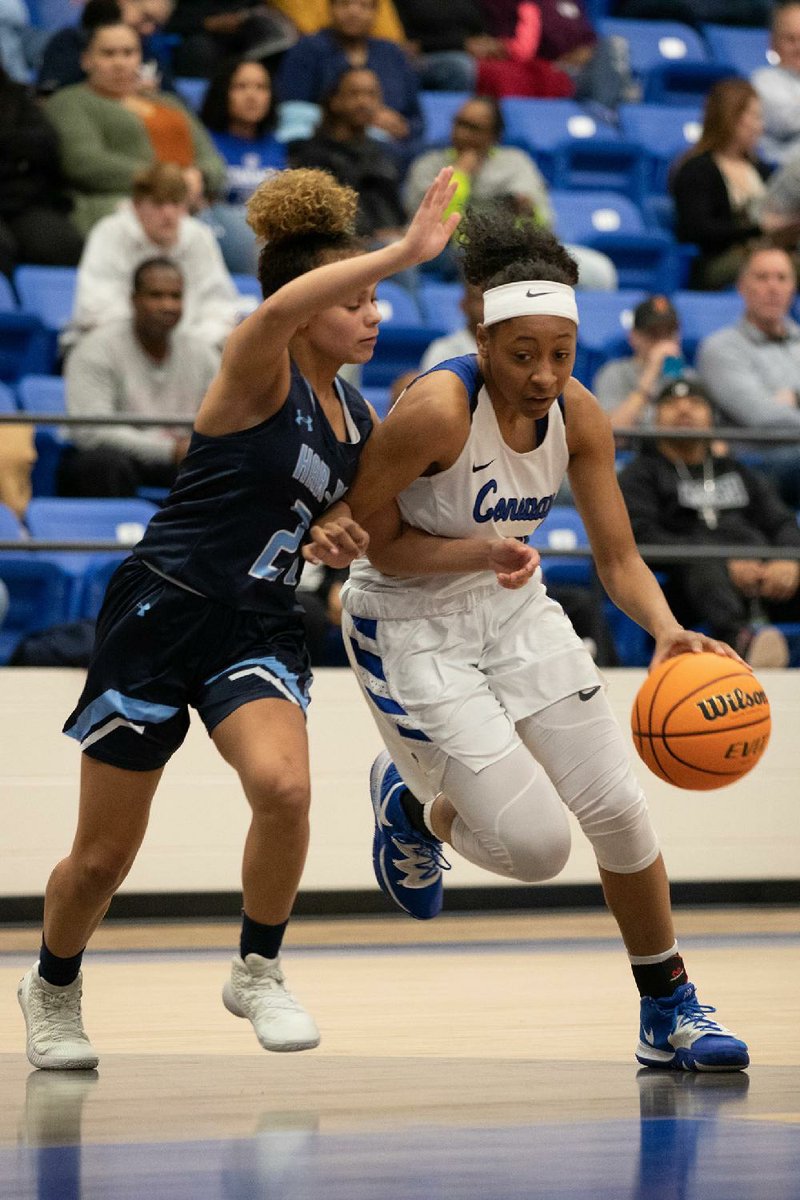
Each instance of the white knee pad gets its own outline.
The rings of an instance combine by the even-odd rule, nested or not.
[[[545,774],[521,744],[502,759],[477,773],[451,759],[444,773],[443,790],[458,812],[452,826],[451,841],[454,849],[464,857],[499,875],[530,883],[543,881],[559,874],[568,859],[570,848],[570,829],[561,801]]]
[[[518,730],[524,742],[545,768],[563,801],[575,815],[593,847],[599,866],[616,873],[633,873],[646,868],[658,857],[658,841],[651,823],[644,794],[631,768],[630,758],[619,728],[603,695],[599,694],[591,699],[591,715],[587,715],[587,704],[573,695],[519,723]]]

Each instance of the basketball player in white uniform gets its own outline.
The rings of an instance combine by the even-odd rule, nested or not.
[[[656,639],[654,663],[680,652],[709,650],[739,658],[730,647],[680,627],[636,548],[616,480],[611,426],[592,395],[572,377],[578,326],[575,263],[553,237],[498,210],[468,216],[463,234],[466,279],[484,289],[484,319],[477,332],[478,354],[443,363],[410,385],[366,449],[342,510],[370,531],[369,559],[356,562],[343,593],[343,630],[351,661],[388,751],[375,760],[371,781],[375,821],[374,866],[380,886],[403,909],[421,920],[436,915],[442,904],[442,842],[496,874],[531,882],[552,878],[565,866],[571,844],[565,807],[572,809],[595,852],[607,901],[620,927],[642,1000],[638,1060],[646,1066],[694,1070],[738,1070],[749,1065],[747,1047],[699,1005],[674,937],[667,875],[643,796],[593,662],[560,607],[546,595],[534,550],[521,543],[545,519],[566,471],[608,595]],[[307,557],[327,548],[324,517],[313,529]],[[433,535],[415,545],[409,526]]]

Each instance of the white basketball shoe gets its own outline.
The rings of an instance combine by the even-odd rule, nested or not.
[[[280,967],[280,958],[270,959],[251,953],[244,960],[238,955],[233,958],[230,979],[224,984],[222,996],[225,1007],[236,1016],[250,1020],[260,1043],[267,1050],[281,1052],[299,1051],[316,1047],[320,1041],[320,1033],[313,1019],[286,988],[284,976]]]
[[[83,1028],[81,1012],[82,974],[71,984],[61,987],[53,985],[42,979],[36,962],[19,983],[17,995],[26,1022],[27,1038],[26,1052],[29,1062],[35,1067],[46,1070],[91,1070],[97,1067],[99,1059]]]

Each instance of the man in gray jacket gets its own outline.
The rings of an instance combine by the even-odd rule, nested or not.
[[[167,258],[151,258],[139,266],[134,274],[131,300],[133,315],[104,324],[81,339],[66,363],[66,405],[70,416],[175,416],[192,419],[218,366],[219,354],[196,335],[176,329],[182,314],[183,281],[179,269]],[[188,427],[143,427],[120,425],[72,427],[73,448],[66,452],[60,466],[59,491],[68,496],[134,496],[139,487],[170,487],[189,444]]]
[[[699,349],[697,360],[699,372],[715,401],[722,424],[761,429],[784,430],[797,436],[793,443],[763,450],[762,468],[771,475],[786,503],[796,509],[800,506],[800,327],[790,314],[796,294],[797,281],[793,262],[788,253],[765,242],[754,244],[740,270],[738,287],[746,308],[743,317],[734,325],[718,330],[705,339]]]

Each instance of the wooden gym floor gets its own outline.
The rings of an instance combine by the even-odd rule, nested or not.
[[[86,958],[84,1012],[88,1030],[102,1057],[98,1073],[33,1072],[24,1056],[24,1026],[15,995],[17,981],[36,955],[37,930],[0,928],[0,1200],[461,1200],[800,1200],[800,936],[796,909],[679,910],[681,946],[702,1001],[719,1005],[721,1019],[751,1044],[751,1071],[729,1075],[684,1075],[636,1070],[637,997],[612,921],[604,913],[445,915],[427,925],[398,918],[292,922],[284,959],[290,986],[316,1016],[324,1037],[318,1051],[272,1056],[259,1049],[249,1024],[226,1013],[218,996],[238,934],[235,923],[148,925],[106,924]]]

